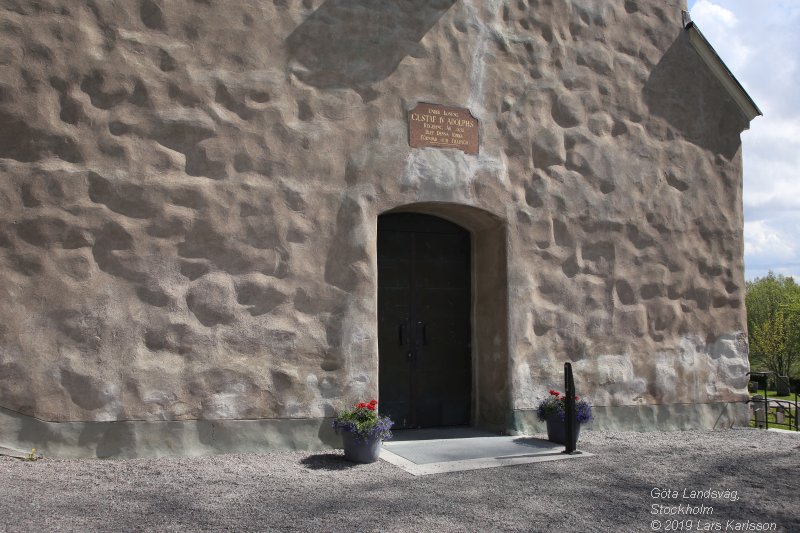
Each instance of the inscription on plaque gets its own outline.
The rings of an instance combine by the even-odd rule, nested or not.
[[[479,129],[478,120],[472,116],[468,109],[444,106],[433,104],[421,103],[408,112],[409,145],[414,148],[428,147],[460,149],[469,154],[477,154],[479,150]]]

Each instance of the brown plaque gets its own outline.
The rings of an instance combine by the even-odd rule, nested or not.
[[[478,154],[479,148],[479,133],[478,120],[472,115],[468,109],[424,103],[419,103],[416,107],[408,112],[409,145],[414,148],[428,147],[460,149],[469,154]]]

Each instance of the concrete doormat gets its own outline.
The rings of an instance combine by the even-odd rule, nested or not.
[[[566,459],[572,459],[593,456],[586,452],[570,455],[563,454],[564,446],[540,439],[523,436],[501,436],[469,428],[440,428],[442,429],[404,430],[395,432],[395,439],[383,443],[380,458],[416,476],[440,473],[479,469]]]

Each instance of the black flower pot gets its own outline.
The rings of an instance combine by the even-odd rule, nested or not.
[[[560,444],[566,444],[566,422],[561,420],[557,413],[551,413],[547,415],[546,421],[548,440]],[[581,423],[577,421],[574,427],[575,442],[577,442],[580,431]]]

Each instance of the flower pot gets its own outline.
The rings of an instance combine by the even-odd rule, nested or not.
[[[548,440],[560,444],[566,444],[566,422],[559,419],[559,415],[555,413],[547,414],[546,423],[548,436]],[[575,442],[577,442],[580,431],[581,423],[577,421],[574,427]]]
[[[365,440],[356,440],[354,434],[349,432],[342,432],[344,452],[345,458],[353,462],[362,463],[372,463],[377,461],[380,452],[381,438],[369,438]]]

